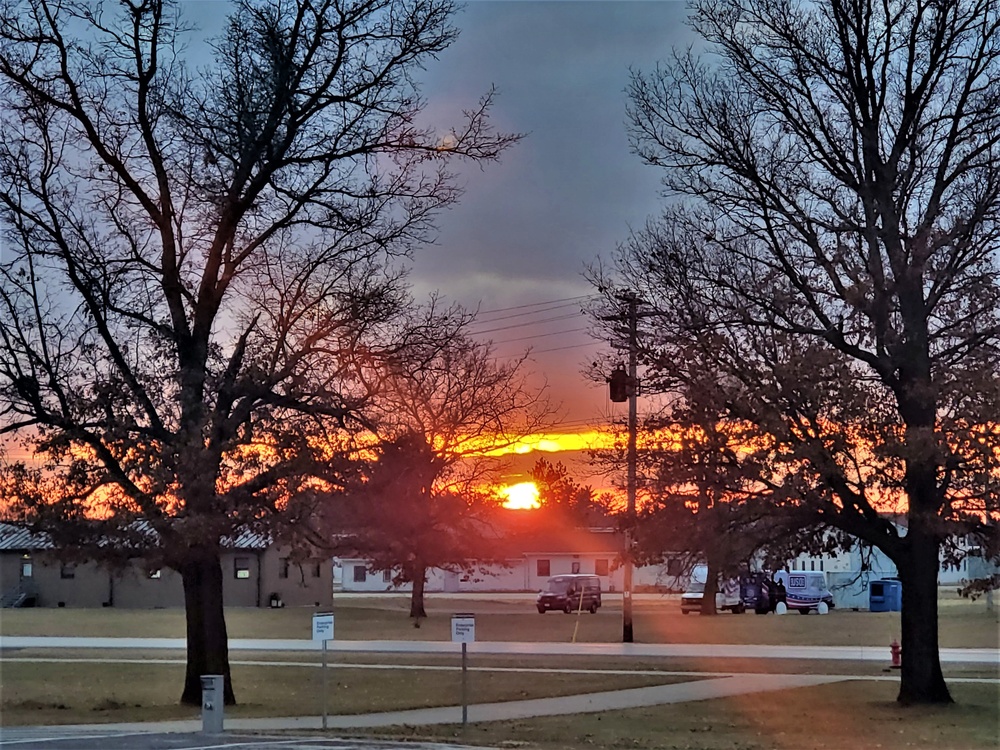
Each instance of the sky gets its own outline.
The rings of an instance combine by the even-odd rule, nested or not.
[[[616,246],[661,209],[660,174],[629,151],[626,124],[627,89],[631,69],[646,71],[696,40],[686,23],[687,3],[671,0],[470,0],[454,20],[461,35],[421,77],[430,123],[449,123],[493,86],[498,93],[492,117],[497,129],[525,134],[525,138],[505,154],[500,163],[459,172],[465,193],[459,205],[440,217],[437,243],[417,250],[411,276],[417,299],[434,291],[481,313],[471,331],[494,342],[497,357],[515,357],[532,347],[528,364],[535,384],[546,382],[548,396],[560,409],[553,432],[586,433],[624,419],[627,405],[609,401],[606,385],[585,379],[583,369],[606,345],[591,338],[579,305],[594,291],[583,275],[588,264],[610,259]],[[595,475],[585,453],[561,438],[561,452],[548,458],[565,464],[576,481],[606,489],[610,479]],[[526,480],[539,452],[510,458],[503,479],[510,485]]]
[[[494,86],[497,92],[491,120],[499,131],[525,134],[495,165],[459,167],[459,184],[466,190],[459,204],[439,217],[437,243],[417,249],[410,269],[413,294],[421,302],[433,292],[480,314],[471,331],[493,341],[498,358],[517,357],[531,347],[530,368],[534,385],[547,384],[548,397],[561,408],[555,428],[573,433],[619,418],[624,406],[609,402],[606,385],[586,380],[581,371],[603,347],[588,335],[588,319],[580,313],[581,298],[594,292],[584,277],[585,266],[610,257],[632,228],[638,229],[661,208],[660,174],[629,151],[626,127],[627,88],[631,69],[650,71],[676,48],[685,48],[697,40],[686,23],[687,7],[685,0],[464,0],[452,21],[460,32],[456,42],[428,64],[418,80],[426,102],[425,123],[444,132]],[[198,38],[218,35],[229,7],[223,0],[181,0],[182,12]]]
[[[417,250],[411,277],[418,297],[434,291],[481,313],[474,330],[495,342],[498,356],[516,356],[531,346],[533,374],[547,382],[550,397],[564,408],[558,426],[570,432],[613,418],[623,407],[608,401],[606,386],[586,381],[581,370],[602,346],[589,337],[578,297],[594,292],[582,273],[601,256],[607,261],[619,243],[660,209],[660,175],[629,152],[626,128],[626,92],[631,68],[647,71],[694,38],[685,23],[686,3],[672,0],[470,0],[454,20],[461,32],[457,42],[428,67],[422,79],[431,122],[446,122],[494,86],[499,91],[492,118],[499,129],[527,135],[496,164],[464,170],[460,175],[465,191],[461,204],[441,217],[437,244]]]
[[[424,301],[432,291],[481,313],[471,331],[494,342],[498,358],[518,357],[531,347],[529,366],[535,385],[546,382],[549,399],[561,407],[554,431],[579,432],[622,418],[625,406],[609,402],[606,385],[587,381],[581,372],[603,347],[587,334],[588,320],[580,313],[581,298],[594,292],[583,276],[585,267],[601,257],[607,260],[632,227],[639,228],[661,207],[659,174],[630,153],[626,131],[626,92],[631,68],[649,71],[674,48],[688,46],[694,39],[685,23],[686,5],[682,0],[467,0],[453,20],[460,32],[456,42],[428,65],[420,79],[428,123],[447,129],[494,86],[498,94],[491,118],[498,130],[526,135],[495,164],[458,169],[465,193],[459,205],[440,216],[437,243],[417,249],[411,269],[414,296]],[[230,7],[220,0],[181,0],[184,15],[198,38],[218,34]]]

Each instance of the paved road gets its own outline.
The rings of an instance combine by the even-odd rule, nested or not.
[[[659,657],[801,659],[872,661],[887,662],[889,658],[888,646],[796,646],[717,644],[657,644],[498,642],[478,641],[468,645],[469,654],[520,655],[573,655]],[[19,636],[0,636],[0,650],[32,648],[63,649],[112,649],[185,650],[186,639],[169,638],[23,637]],[[335,640],[327,642],[329,651],[344,653],[457,653],[460,649],[459,644],[443,641],[374,641]],[[229,639],[230,651],[320,651],[320,641],[271,639]],[[990,664],[1000,666],[1000,650],[988,648],[941,648],[940,653],[941,663]]]

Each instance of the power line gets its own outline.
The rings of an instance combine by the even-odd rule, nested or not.
[[[492,310],[480,311],[480,314],[487,315],[496,313],[529,308],[530,307],[536,307],[540,306],[585,299],[595,297],[589,294],[587,295],[579,295],[574,297],[562,298],[558,299],[501,308],[497,308]]]
[[[590,347],[604,342],[591,341],[591,342],[573,345],[537,350],[531,350],[531,355],[581,348]]]
[[[493,342],[495,344],[513,343],[515,342],[546,337],[566,334],[580,332],[588,330],[587,328],[583,327],[584,328],[579,328],[534,335],[521,337]]]
[[[560,304],[537,303],[540,305],[548,305],[535,310],[494,317],[487,320],[475,320],[471,325],[482,324],[490,324],[504,320],[528,316],[563,308],[579,306],[577,302],[570,301]]]
[[[587,428],[593,431],[599,431],[608,427],[609,423],[606,421],[599,421],[579,419],[552,423],[539,430],[537,434],[541,435],[550,434],[557,432],[561,429],[570,428],[574,429],[583,428]]]
[[[493,332],[509,330],[548,323],[573,318],[577,318],[578,314],[566,314],[532,321],[528,321],[521,323],[512,324],[495,328],[471,332],[475,335],[480,335]]]
[[[572,345],[542,349],[531,349],[526,352],[531,359],[535,354],[540,354],[575,349],[592,347],[606,343],[606,342],[594,340],[590,342]],[[521,358],[525,354],[523,353],[507,355],[495,355],[495,359],[500,359],[509,360]]]

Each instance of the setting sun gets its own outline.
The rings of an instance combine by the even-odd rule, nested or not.
[[[537,487],[534,482],[527,481],[506,487],[500,492],[508,499],[503,503],[503,507],[510,509],[536,509],[540,507],[539,494]]]

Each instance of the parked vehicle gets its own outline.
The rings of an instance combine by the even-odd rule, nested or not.
[[[774,575],[775,580],[783,583],[785,590],[785,603],[789,611],[796,610],[803,614],[807,614],[813,610],[817,610],[821,602],[829,608],[835,607],[832,594],[828,589],[825,572],[821,571],[791,571],[779,570]]]
[[[681,598],[681,613],[686,614],[701,610],[708,570],[707,565],[696,565],[693,569],[687,586]],[[720,612],[727,610],[738,614],[744,612],[745,608],[740,590],[740,582],[736,579],[728,579],[720,580],[716,597],[716,611]]]
[[[602,603],[600,578],[595,575],[575,574],[556,575],[548,579],[546,589],[540,592],[535,600],[538,613],[543,614],[549,610],[560,610],[568,614],[583,609],[594,615]]]
[[[772,583],[770,579],[770,573],[764,572],[749,572],[742,575],[740,579],[741,598],[745,609],[752,609],[758,614],[765,614],[771,610],[773,606],[772,597],[768,585]]]

